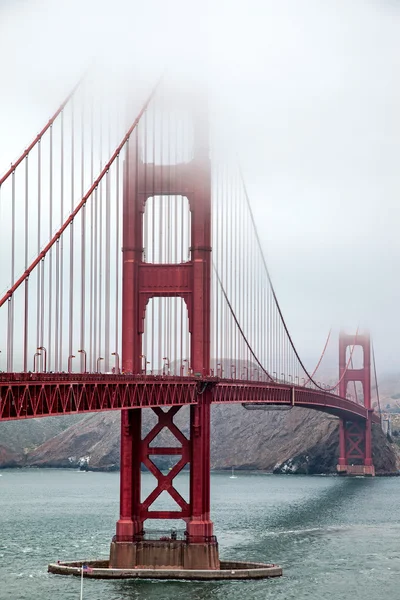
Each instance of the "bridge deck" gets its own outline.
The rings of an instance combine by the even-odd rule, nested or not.
[[[189,377],[99,374],[3,373],[0,377],[0,421],[110,410],[119,410],[127,408],[184,405],[197,404],[201,399],[202,391],[210,385],[212,392],[212,402],[217,403],[252,403],[310,408],[345,418],[365,420],[369,412],[364,406],[326,391],[288,384],[209,377]],[[379,416],[374,412],[372,422],[379,422]]]

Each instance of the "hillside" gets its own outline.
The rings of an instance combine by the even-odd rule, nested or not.
[[[324,414],[299,408],[281,412],[258,410],[246,410],[240,405],[214,405],[212,409],[211,460],[213,469],[225,469],[234,466],[239,469],[254,469],[283,472],[327,473],[335,472],[338,452],[338,421]],[[32,421],[33,438],[29,438],[29,421],[0,424],[0,466],[76,467],[86,461],[92,469],[112,470],[119,468],[119,412],[104,412],[85,416],[62,430],[58,419],[44,419],[41,430],[36,421]],[[389,444],[379,427],[374,426],[374,462],[378,472],[396,472],[400,466],[397,445]],[[179,410],[176,420],[184,433],[188,434],[188,408]],[[9,441],[12,431],[19,432],[13,439],[13,447],[6,445],[2,429],[7,431]],[[144,411],[144,430],[149,429],[152,419],[152,411]],[[163,432],[156,441],[161,444],[169,443],[168,432]],[[47,421],[55,421],[47,430],[45,425]],[[21,425],[25,426],[22,432],[17,431]],[[64,417],[72,422],[76,417]],[[40,441],[34,445],[32,439]],[[164,462],[168,464],[168,457]]]
[[[48,440],[53,438],[84,418],[84,415],[75,415],[71,416],[64,416],[42,419],[29,419],[16,422],[9,421],[0,424],[0,467],[11,467],[21,464],[28,453]]]

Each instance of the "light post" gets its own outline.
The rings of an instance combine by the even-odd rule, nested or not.
[[[283,373],[281,373],[281,378],[283,375],[283,382],[286,383],[285,378],[285,374]]]
[[[167,366],[168,371],[167,372],[168,376],[169,375],[170,369],[170,362],[168,357],[163,357],[164,364],[163,365],[163,375],[165,375],[165,367]]]
[[[304,384],[302,384],[304,388],[305,386],[305,379],[303,376],[301,379],[303,383]]]
[[[277,378],[277,372],[273,371],[275,372],[271,373],[275,376],[274,379],[276,382]]]
[[[243,367],[242,379],[244,379],[244,370],[246,370],[246,379],[248,379],[248,367],[246,366]]]
[[[68,373],[71,373],[72,371],[72,359],[75,358],[75,355],[70,355],[68,358]]]
[[[292,374],[291,376],[289,373],[288,378],[290,378],[289,384],[290,382],[292,384],[293,383]]]
[[[299,385],[299,376],[295,376],[295,384],[296,382],[296,378],[297,380],[297,385]]]
[[[97,373],[101,372],[99,370],[99,365],[100,361],[104,360],[104,358],[102,357],[98,357],[96,363],[96,371]]]
[[[231,378],[234,379],[236,378],[236,366],[235,364],[231,364]]]
[[[37,372],[37,370],[35,369],[37,369],[36,365],[37,363],[36,358],[39,356],[41,356],[41,354],[40,352],[36,352],[34,355],[33,360],[33,372]]]
[[[218,378],[218,372],[220,369],[220,377],[222,377],[222,365],[221,363],[217,363],[216,368],[216,374]]]
[[[43,372],[46,372],[47,368],[47,351],[45,347],[43,346],[37,348],[38,351],[41,350],[43,351],[44,362],[43,363]]]
[[[119,362],[119,356],[118,352],[112,352],[111,355],[114,356],[115,356],[115,373],[118,374],[120,373]]]
[[[144,374],[145,376],[147,373],[147,359],[146,355],[142,354],[138,356],[140,357],[138,358],[143,359],[144,359],[144,370],[143,367],[143,360],[142,361],[141,370]]]
[[[185,359],[181,362],[183,363],[187,363],[186,368],[187,366],[187,373],[189,376],[189,360],[187,359]],[[184,372],[184,370],[185,366],[183,369],[183,374]]]
[[[84,361],[84,365],[83,372],[86,373],[87,371],[87,354],[85,350],[84,349],[80,349],[79,351],[78,349],[78,353],[81,353],[83,356]]]

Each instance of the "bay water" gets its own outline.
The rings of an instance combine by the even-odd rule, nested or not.
[[[84,579],[84,596],[85,600],[266,600],[322,600],[374,600],[383,597],[388,600],[400,598],[400,478],[353,478],[271,475],[238,471],[236,480],[226,472],[212,474],[212,516],[220,548],[220,556],[225,559],[280,563],[284,570],[283,578],[259,581],[202,582],[163,581],[105,581]],[[47,563],[59,560],[86,560],[107,557],[118,514],[119,474],[40,469],[1,470],[0,483],[0,600],[79,600],[80,578],[56,576],[47,573]],[[183,493],[188,490],[188,473],[182,473],[176,480],[178,489]],[[144,493],[153,488],[152,474],[144,474]],[[159,506],[168,507],[166,499],[160,498]]]

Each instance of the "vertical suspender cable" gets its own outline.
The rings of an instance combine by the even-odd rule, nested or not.
[[[105,208],[105,273],[105,343],[104,349],[105,367],[105,371],[109,371],[110,343],[110,269],[111,265],[110,256],[111,252],[110,237],[111,232],[110,225],[111,212],[110,211],[110,173],[106,173]]]
[[[37,254],[40,255],[41,243],[41,141],[39,140],[37,147],[38,156],[37,161],[38,184],[37,189],[38,196],[37,209]],[[41,295],[42,262],[40,262],[37,267],[37,276],[36,283],[37,287],[36,292],[37,303],[36,310],[37,314],[36,325],[36,347],[38,348],[42,345],[40,342],[41,322],[42,318],[41,307]],[[43,356],[41,352],[38,363],[40,366],[40,372],[43,368]]]
[[[82,206],[81,219],[81,242],[80,246],[81,254],[81,283],[80,330],[80,350],[85,350],[85,332],[86,306],[85,302],[86,286],[86,205]],[[85,179],[84,175],[85,163],[84,158],[85,154],[85,150],[84,105],[82,105],[81,112],[81,195],[82,198],[84,195],[84,185]],[[81,372],[83,372],[86,362],[84,352],[80,353]]]
[[[103,357],[102,350],[103,339],[102,335],[104,326],[103,319],[103,196],[104,178],[100,183],[98,192],[99,214],[99,243],[97,252],[98,252],[98,313],[98,319],[96,324],[97,328],[98,342],[98,347],[96,361],[98,357]],[[99,141],[100,149],[100,158],[99,162],[101,170],[102,165],[103,135],[103,106],[101,103],[100,108],[100,143]],[[101,362],[99,362],[99,367],[101,370]]]
[[[60,321],[59,328],[59,371],[63,370],[63,306],[64,282],[63,279],[64,275],[63,262],[63,246],[64,244],[62,236],[57,243],[59,247],[59,317]],[[60,163],[60,201],[61,223],[64,219],[64,111],[61,114],[61,150]]]
[[[89,353],[90,371],[94,372],[94,359],[95,347],[94,343],[95,315],[94,293],[95,269],[94,261],[95,249],[95,230],[97,223],[95,217],[95,191],[90,204],[90,265],[89,263],[90,272],[89,307]],[[90,181],[93,181],[94,171],[94,115],[93,98],[92,100],[90,110]]]
[[[48,351],[47,368],[50,372],[52,369],[52,363],[53,359],[52,348],[53,340],[52,336],[53,330],[53,320],[52,322],[53,314],[53,257],[54,253],[52,248],[49,257],[48,280],[48,328],[47,347]],[[53,232],[53,126],[51,126],[49,132],[49,239],[51,239]]]
[[[115,254],[115,268],[116,272],[115,277],[115,352],[119,353],[119,287],[120,283],[119,274],[120,240],[120,164],[120,156],[118,155],[116,159],[116,230],[115,235],[116,239]],[[121,366],[119,363],[119,369]]]
[[[24,333],[23,356],[23,371],[28,372],[28,340],[29,332],[28,328],[29,320],[29,278],[25,279],[24,292]],[[25,271],[28,267],[28,262],[29,254],[28,256],[29,233],[29,154],[25,160],[25,223],[24,227],[25,239],[25,254],[24,259]]]
[[[98,217],[98,195],[99,191],[97,187],[94,192],[94,225],[93,248],[93,303],[92,307],[93,321],[93,338],[92,371],[97,370],[96,357],[98,357],[97,334],[99,325],[98,314],[98,304],[97,300],[98,282],[98,254],[99,250],[98,241],[99,226]]]
[[[110,171],[106,175],[106,179],[105,184],[106,188],[105,192],[106,196],[105,201],[105,257],[105,349],[104,353],[105,363],[105,371],[110,371],[110,314],[111,316],[110,305],[111,300],[110,297],[111,268],[111,211],[111,175]],[[111,113],[109,108],[108,113],[108,155],[111,155],[112,151],[111,144]]]
[[[13,346],[14,324],[14,296],[11,296],[8,303],[8,317],[7,340],[7,372],[13,372]],[[14,281],[15,275],[15,171],[12,172],[12,205],[11,228],[11,281]]]

